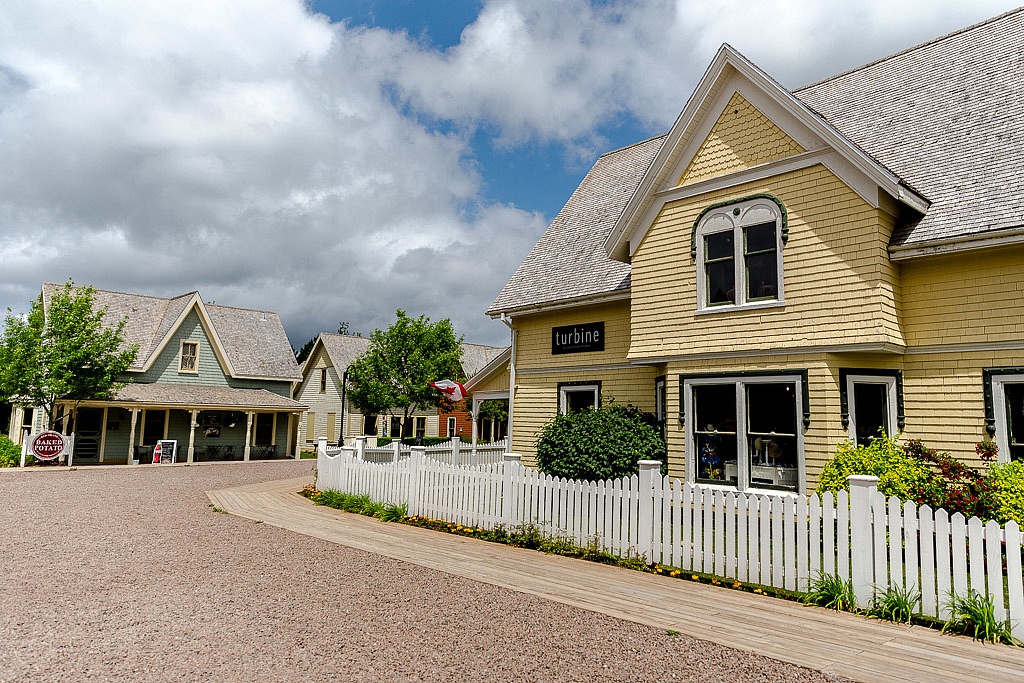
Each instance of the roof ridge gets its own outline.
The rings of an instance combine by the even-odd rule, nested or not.
[[[1012,15],[1024,12],[1024,5],[996,16],[921,43],[869,62],[794,89],[789,92],[795,94],[877,65],[915,51],[941,42],[1001,20]]]

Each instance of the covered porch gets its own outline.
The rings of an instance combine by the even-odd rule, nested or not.
[[[175,384],[130,384],[119,390],[116,400],[105,402],[83,402],[73,409],[69,420],[65,421],[65,433],[76,433],[74,459],[76,465],[101,464],[153,464],[157,442],[174,441],[174,462],[243,461],[300,457],[294,446],[298,419],[307,407],[289,398],[261,389]],[[166,443],[162,443],[163,456],[168,456]]]

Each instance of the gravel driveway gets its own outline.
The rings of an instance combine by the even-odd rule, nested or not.
[[[307,537],[212,510],[203,491],[302,475],[310,471],[310,461],[186,466],[0,472],[0,681],[665,681],[815,681],[836,679],[813,671],[590,612]]]

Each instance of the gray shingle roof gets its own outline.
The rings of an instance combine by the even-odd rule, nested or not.
[[[236,374],[240,376],[287,380],[301,379],[289,341],[278,316],[273,312],[206,304],[212,326]],[[139,344],[139,353],[131,371],[141,371],[173,329],[174,324],[189,305],[200,298],[197,291],[170,298],[165,298],[129,293],[96,289],[93,303],[98,309],[106,307],[105,324],[114,325],[127,316],[124,332],[126,344]],[[48,306],[53,293],[64,286],[45,282],[42,289],[44,306]]]
[[[343,369],[348,367],[356,358],[367,351],[371,339],[357,336],[328,333],[321,333],[320,337],[334,367]],[[462,343],[463,357],[463,368],[468,378],[476,373],[493,358],[502,352],[503,348],[474,344]]]
[[[166,406],[192,406],[196,407],[234,409],[243,408],[303,411],[307,408],[304,404],[263,389],[248,389],[217,386],[162,383],[139,383],[127,385],[116,392],[116,400],[121,403],[131,403]]]
[[[369,338],[348,335],[329,333],[321,333],[320,338],[324,345],[334,367],[343,370],[349,366],[356,358],[367,350],[370,342]]]
[[[490,306],[488,314],[493,315],[522,308],[620,291],[627,292],[630,287],[630,265],[608,258],[604,250],[604,242],[661,146],[664,135],[605,154],[599,158],[521,265]]]
[[[238,308],[209,304],[205,306],[237,375],[266,378],[302,379],[286,333],[277,314],[269,311]]]
[[[891,240],[891,246],[917,246],[931,241],[982,235],[996,231],[1024,227],[1024,174],[1019,171],[1024,151],[1024,11],[1020,9],[793,92],[832,125],[933,203],[923,218],[898,227]]]
[[[486,365],[503,351],[505,347],[497,347],[466,343],[462,343],[462,364],[463,370],[467,378],[474,376]]]

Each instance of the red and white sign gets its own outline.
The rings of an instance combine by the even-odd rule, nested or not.
[[[64,453],[67,445],[67,438],[62,434],[53,430],[42,432],[34,436],[30,445],[31,452],[36,459],[47,461],[54,460]]]
[[[428,382],[428,384],[444,394],[450,401],[457,402],[468,396],[468,393],[461,383],[445,379],[434,382]]]

